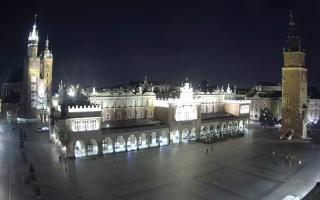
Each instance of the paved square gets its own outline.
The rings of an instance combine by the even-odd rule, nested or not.
[[[223,168],[212,171],[209,173],[204,174],[199,178],[205,183],[213,187],[216,187],[221,190],[234,195],[241,198],[246,199],[260,199],[278,186],[281,182],[267,178],[263,176],[258,175],[243,171],[228,167],[223,167]]]
[[[272,129],[264,134],[259,126],[252,125],[248,133],[242,138],[232,139],[212,145],[207,145],[198,143],[171,145],[159,148],[148,149],[124,153],[112,154],[101,157],[88,157],[69,160],[66,165],[58,160],[60,153],[55,145],[49,142],[48,134],[37,133],[28,124],[28,137],[23,149],[19,149],[18,129],[13,130],[7,129],[0,133],[0,177],[2,181],[0,195],[6,199],[35,199],[35,186],[40,188],[43,198],[47,200],[66,199],[71,200],[132,199],[216,199],[221,200],[260,199],[269,200],[280,199],[289,194],[293,194],[301,196],[310,190],[316,182],[320,180],[319,168],[320,164],[320,155],[318,149],[306,142],[297,142],[291,143],[277,140],[278,129]],[[27,176],[30,163],[34,165],[37,181],[27,185],[23,183],[23,176]],[[295,159],[290,166],[283,156],[290,154],[295,155]],[[26,152],[27,164],[22,161],[22,151]],[[209,153],[205,153],[208,147]],[[276,156],[272,157],[274,151]],[[298,163],[299,159],[302,163]]]

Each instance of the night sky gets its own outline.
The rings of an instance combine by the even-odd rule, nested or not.
[[[0,82],[4,82],[12,70],[19,67],[23,67],[23,62],[26,52],[28,35],[32,28],[35,12],[38,16],[37,22],[40,35],[40,45],[43,50],[46,36],[48,34],[54,58],[54,88],[62,80],[87,86],[109,86],[134,80],[143,80],[146,74],[151,80],[181,82],[187,75],[194,82],[199,82],[205,79],[214,85],[229,84],[241,87],[249,87],[260,81],[271,81],[277,83],[281,83],[282,51],[288,31],[289,9],[293,7],[294,19],[306,50],[309,73],[309,85],[315,85],[320,87],[319,75],[320,53],[320,0],[302,0],[298,1],[282,0],[219,0],[177,1],[171,0],[147,1],[119,0],[100,2],[88,1],[84,4],[77,1],[30,1],[1,3],[0,10]]]

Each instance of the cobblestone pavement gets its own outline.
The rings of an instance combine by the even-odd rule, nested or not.
[[[4,127],[0,133],[0,176],[1,180],[0,199],[35,199],[35,188],[39,186],[43,199],[66,199],[71,200],[88,199],[92,200],[111,199],[233,199],[259,199],[270,200],[281,199],[288,194],[302,196],[312,188],[316,182],[320,180],[320,151],[310,143],[298,141],[293,142],[279,141],[277,128],[270,129],[265,132],[257,125],[252,125],[245,137],[234,139],[212,145],[208,145],[196,143],[172,145],[159,148],[141,150],[132,152],[107,155],[100,157],[90,157],[68,160],[66,164],[59,162],[59,152],[55,145],[50,143],[48,133],[36,133],[34,125],[26,125],[22,128],[27,131],[27,139],[22,149],[26,152],[27,163],[23,162],[21,151],[19,147],[19,128],[12,130]],[[26,185],[23,181],[23,176],[30,175],[29,166],[32,162],[34,167],[36,180]],[[208,147],[209,153],[205,153]]]

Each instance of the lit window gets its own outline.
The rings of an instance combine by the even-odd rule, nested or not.
[[[36,82],[36,76],[31,76],[31,82],[34,83]]]

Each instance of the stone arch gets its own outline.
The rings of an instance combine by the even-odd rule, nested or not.
[[[229,122],[228,125],[228,131],[231,131],[233,126],[232,122]]]
[[[129,136],[127,140],[127,151],[136,150],[137,150],[137,139],[134,134],[133,134]]]
[[[239,129],[239,125],[238,121],[235,121],[234,124],[234,130],[238,131],[237,130]]]
[[[117,137],[115,142],[114,149],[115,152],[122,152],[126,150],[126,142],[124,137],[120,135],[120,136]]]
[[[148,141],[147,137],[145,133],[142,133],[139,138],[138,144],[138,148],[141,149],[148,148]]]
[[[221,124],[219,124],[217,125],[215,131],[216,129],[216,134],[220,139],[222,137],[221,130]]]
[[[200,138],[206,138],[207,132],[206,126],[202,126],[200,130]]]
[[[159,138],[159,145],[162,146],[170,144],[169,143],[168,135],[167,132],[163,131]]]
[[[190,136],[190,140],[193,141],[195,141],[197,137],[197,131],[196,127],[193,127],[191,130]]]
[[[209,133],[213,133],[214,131],[213,125],[210,125],[209,131],[211,132]]]
[[[74,145],[74,151],[75,157],[81,157],[86,156],[86,148],[85,143],[81,140],[77,140]]]
[[[109,153],[113,153],[113,143],[111,138],[110,137],[106,137],[102,142],[102,148],[103,154]]]
[[[249,121],[247,119],[244,124],[244,128],[247,129],[248,129],[249,125]]]
[[[88,144],[87,145],[87,155],[97,155],[98,153],[98,145],[96,140],[94,139],[90,139]]]
[[[228,124],[224,123],[223,122],[221,130],[224,131],[228,130],[227,129],[227,125]]]
[[[188,142],[190,139],[190,130],[188,129],[184,129],[181,134],[181,141],[184,142]]]
[[[242,131],[243,131],[244,125],[243,120],[240,120],[239,125],[239,130]]]
[[[179,143],[180,141],[180,134],[178,130],[176,130],[170,133],[170,139],[173,144]]]
[[[152,147],[158,146],[157,135],[157,133],[156,132],[152,132],[151,134],[149,146]]]

